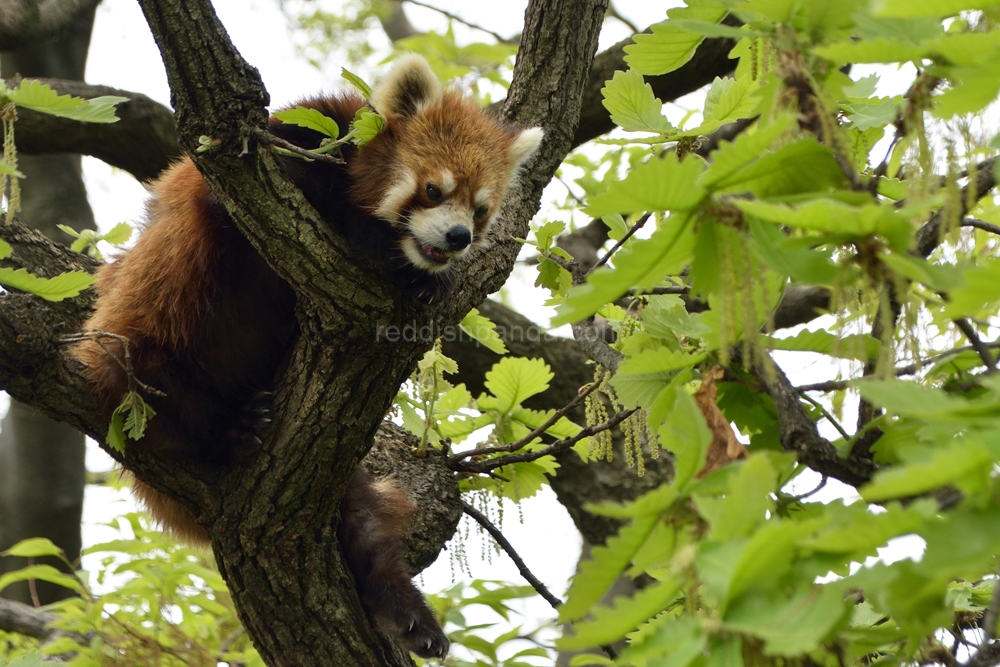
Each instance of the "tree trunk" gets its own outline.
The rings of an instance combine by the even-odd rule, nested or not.
[[[69,426],[49,419],[32,408],[12,400],[9,412],[0,425],[0,551],[27,537],[47,537],[64,550],[71,561],[78,561],[81,548],[81,518],[85,477],[83,434]],[[54,239],[68,241],[68,236],[56,227],[61,224],[77,229],[95,226],[83,182],[80,155],[53,154],[41,156],[22,155],[18,166],[26,176],[21,183],[23,220]],[[92,5],[75,17],[60,37],[0,53],[0,75],[9,78],[19,74],[26,77],[49,77],[82,81],[95,9]],[[21,582],[4,589],[3,596],[23,602],[47,604],[73,594],[69,589],[45,582]],[[0,558],[0,573],[25,566],[24,559]],[[43,559],[58,567],[66,568],[55,559]]]

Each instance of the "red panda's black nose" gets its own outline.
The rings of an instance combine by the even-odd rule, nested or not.
[[[445,237],[449,250],[456,251],[461,250],[469,246],[472,240],[472,235],[470,230],[466,227],[458,225],[452,228],[446,232]]]

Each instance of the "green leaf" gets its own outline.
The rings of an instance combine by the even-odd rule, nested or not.
[[[723,125],[753,115],[760,102],[760,83],[748,77],[736,80],[727,77],[715,79],[707,92],[702,124],[698,127],[684,132],[684,135],[691,136],[711,133]]]
[[[51,556],[59,558],[64,558],[64,552],[50,540],[46,538],[39,537],[37,538],[30,538],[22,540],[5,551],[0,552],[0,556],[34,557]]]
[[[694,501],[700,514],[710,526],[708,539],[722,541],[751,536],[766,519],[768,514],[774,510],[774,504],[770,497],[777,485],[777,473],[766,455],[756,455],[738,464],[738,469],[729,482],[729,492],[723,497],[705,497],[695,496]]]
[[[920,0],[920,2],[912,2],[908,0],[874,0],[871,9],[872,13],[877,16],[898,17],[944,17],[953,16],[964,10],[981,9],[987,9],[996,7],[996,0]]]
[[[124,97],[106,96],[95,98],[89,100],[68,95],[60,95],[50,87],[36,80],[23,80],[18,88],[6,90],[3,94],[17,105],[47,114],[86,122],[105,123],[117,122],[114,106],[129,100]]]
[[[497,354],[506,354],[508,350],[504,342],[496,332],[496,325],[488,318],[481,315],[477,309],[473,308],[463,319],[459,325],[462,331],[478,342]]]
[[[679,210],[687,210],[699,205],[706,192],[697,182],[702,170],[702,162],[696,157],[690,156],[679,162],[672,154],[662,158],[653,158],[629,171],[624,180],[612,182],[607,192],[591,197],[586,212],[596,218],[615,213],[627,214],[637,212]]]
[[[12,247],[4,240],[0,239],[0,259],[5,259],[10,257],[13,251]]]
[[[667,73],[678,69],[690,60],[699,44],[703,41],[704,36],[687,31],[669,21],[652,25],[651,34],[638,34],[633,37],[635,44],[625,47],[626,61],[632,69],[646,75],[658,75]],[[713,22],[719,22],[728,12],[720,3],[701,0],[689,0],[686,7],[679,7],[668,10],[667,14],[670,19],[683,19]]]
[[[951,88],[935,98],[934,113],[940,117],[946,119],[958,114],[974,113],[992,103],[1000,90],[1000,75],[995,60],[977,66],[952,68],[948,75],[953,84]]]
[[[342,68],[341,73],[342,78],[345,80],[360,92],[366,100],[370,99],[372,91],[371,87],[360,77],[345,68]]]
[[[835,62],[868,63],[889,63],[913,61],[918,61],[928,56],[930,51],[927,47],[915,45],[906,40],[894,39],[885,36],[870,40],[836,42],[823,46],[815,47],[813,51],[819,56]]]
[[[641,74],[633,70],[615,72],[612,80],[607,81],[601,92],[604,98],[603,105],[610,113],[612,121],[626,131],[642,131],[658,133],[669,133],[673,128],[662,112],[663,103],[654,96],[651,86],[645,82]]]
[[[51,565],[37,564],[3,574],[0,578],[0,591],[14,583],[27,580],[36,580],[49,582],[80,593],[84,590],[80,581],[73,576],[63,573]]]
[[[745,219],[748,223],[760,257],[773,270],[798,282],[806,284],[833,286],[839,276],[843,280],[843,275],[833,262],[830,250],[810,248],[815,244],[815,239],[789,237],[773,224],[762,221],[749,214]]]
[[[708,21],[704,21],[685,19],[671,20],[671,25],[695,34],[699,34],[708,37],[724,37],[736,40],[759,37],[763,36],[762,33],[746,29],[745,27],[736,27]]]
[[[707,188],[714,189],[724,187],[728,184],[740,182],[738,178],[734,178],[742,169],[758,160],[777,139],[794,128],[797,121],[793,116],[785,114],[766,125],[758,125],[755,131],[742,132],[734,141],[721,143],[718,149],[710,154],[711,164],[701,177],[701,184]]]
[[[681,351],[675,351],[665,348],[644,351],[623,361],[611,382],[623,404],[629,407],[641,406],[649,408],[658,394],[676,377],[678,371],[692,367],[704,361],[707,357],[706,353],[692,354]]]
[[[0,285],[36,295],[48,301],[56,302],[76,296],[85,289],[92,285],[96,277],[83,271],[70,271],[51,278],[41,278],[30,273],[25,269],[0,268]]]
[[[911,234],[911,228],[908,222],[891,204],[871,204],[860,206],[852,206],[833,199],[814,199],[798,206],[758,201],[734,200],[734,204],[746,213],[767,221],[797,228],[832,234],[845,234],[857,237],[863,237],[878,234],[888,239],[894,248],[906,248]]]
[[[569,290],[566,301],[557,306],[557,315],[552,321],[552,326],[579,321],[595,313],[606,304],[620,297],[631,287],[647,289],[659,284],[666,275],[672,275],[682,270],[692,257],[694,241],[691,216],[672,216],[647,239],[633,239],[614,256],[614,268],[603,267],[588,276],[586,284],[575,286]]]
[[[559,622],[563,623],[579,618],[590,611],[593,606],[601,599],[649,536],[660,518],[657,514],[638,518],[623,528],[618,535],[609,538],[606,545],[593,547],[591,558],[580,563],[579,570],[574,576],[564,604],[559,607]]]
[[[575,635],[562,637],[556,644],[560,650],[573,650],[609,644],[623,637],[634,630],[645,621],[661,612],[674,599],[678,596],[678,582],[671,578],[638,591],[632,598],[615,597],[610,607],[602,605],[595,606],[592,611],[592,619],[574,624]]]
[[[340,129],[335,121],[316,109],[298,106],[292,109],[276,112],[271,115],[286,124],[298,126],[313,130],[333,139],[338,139],[340,135]]]
[[[102,235],[102,240],[112,245],[119,246],[127,242],[131,237],[133,229],[127,222],[121,222],[116,225],[106,233]]]
[[[495,364],[486,375],[485,386],[499,401],[498,410],[504,414],[509,414],[515,407],[520,405],[528,398],[546,390],[554,376],[549,367],[542,359],[531,359],[516,357],[505,357]]]
[[[651,667],[686,667],[698,658],[702,656],[707,639],[701,618],[688,616],[677,619],[667,618],[662,620],[653,632],[645,634],[641,639],[633,639],[633,643],[621,654],[620,663],[631,665],[647,665]]]
[[[842,586],[834,585],[821,586],[809,583],[791,596],[782,595],[765,597],[756,597],[733,607],[727,614],[723,625],[728,630],[757,637],[765,641],[764,655],[798,656],[818,648],[849,610]]]
[[[824,330],[811,331],[807,330],[802,330],[794,336],[783,338],[772,337],[770,341],[773,348],[782,350],[805,351],[817,352],[839,358],[866,361],[876,358],[881,347],[880,341],[868,335],[862,334],[855,334],[843,336],[837,336]]]
[[[363,108],[358,110],[351,125],[352,136],[351,141],[358,146],[363,146],[372,140],[382,131],[385,126],[385,118],[379,114],[366,108]]]
[[[650,411],[648,419],[650,425],[656,429],[662,447],[674,455],[675,474],[671,484],[681,490],[704,466],[709,445],[712,440],[712,435],[707,426],[703,415],[692,396],[682,387],[671,387],[659,396]]]
[[[852,127],[862,131],[874,128],[882,128],[896,120],[900,112],[901,98],[875,98],[862,102],[853,102],[842,104],[841,107],[848,113]]]
[[[831,149],[810,138],[788,144],[773,152],[766,152],[757,160],[729,176],[714,183],[714,189],[737,193],[751,192],[762,198],[788,194],[820,192],[838,187],[844,180],[843,173],[837,163]]]
[[[866,501],[875,502],[915,496],[951,484],[956,484],[961,488],[970,484],[977,490],[983,488],[988,481],[994,458],[988,446],[972,436],[947,443],[935,448],[929,456],[918,462],[909,463],[878,473],[872,482],[860,488],[859,492]]]

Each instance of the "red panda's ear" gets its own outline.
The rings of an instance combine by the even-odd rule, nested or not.
[[[395,115],[402,116],[412,116],[428,106],[441,101],[443,95],[441,85],[431,70],[425,59],[415,54],[408,54],[396,60],[392,68],[386,76],[374,86],[370,101],[375,110],[388,118]]]
[[[521,131],[513,140],[509,149],[508,172],[509,177],[513,178],[519,168],[537,149],[544,135],[544,131],[539,126]]]

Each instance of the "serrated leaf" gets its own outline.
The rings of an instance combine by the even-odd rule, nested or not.
[[[119,246],[127,242],[132,234],[132,228],[127,222],[122,222],[117,224],[110,230],[102,236],[102,240],[112,245]]]
[[[831,149],[812,139],[804,139],[786,145],[773,152],[766,152],[755,161],[724,179],[714,183],[714,188],[732,192],[751,192],[762,198],[789,194],[821,192],[828,189],[834,189],[843,183],[844,177]]]
[[[624,180],[612,182],[607,192],[592,197],[585,211],[596,218],[615,213],[627,214],[637,212],[679,210],[688,210],[699,204],[706,193],[697,182],[702,170],[702,161],[692,156],[679,161],[670,154],[663,158],[653,158],[629,171]]]
[[[24,539],[4,551],[0,552],[0,556],[35,557],[51,556],[58,557],[64,557],[63,551],[49,539],[41,537]]]
[[[623,361],[611,382],[623,404],[629,407],[643,406],[649,408],[658,394],[676,377],[678,371],[698,365],[708,357],[705,353],[694,354],[662,348],[642,352]]]
[[[821,586],[809,584],[790,597],[783,595],[753,600],[732,609],[726,616],[724,627],[731,631],[757,637],[765,641],[764,655],[797,656],[816,649],[847,613],[848,606],[841,586],[829,585]]]
[[[564,636],[555,643],[560,650],[569,650],[587,648],[611,643],[623,637],[634,630],[645,621],[661,612],[678,594],[678,582],[671,577],[639,591],[632,598],[616,597],[610,607],[602,605],[595,606],[592,611],[593,619],[574,624],[575,636]]]
[[[859,489],[859,493],[868,503],[915,496],[952,484],[963,487],[970,483],[975,487],[981,488],[987,483],[993,464],[993,457],[988,447],[978,441],[974,436],[943,444],[923,460],[896,466],[883,472],[877,473],[873,481]]]
[[[593,547],[591,558],[580,563],[579,570],[574,576],[564,604],[559,607],[559,622],[564,623],[578,618],[589,612],[594,605],[601,599],[649,536],[660,517],[657,514],[638,518],[620,530],[618,535],[608,539],[606,545]]]
[[[74,297],[95,282],[96,277],[83,271],[70,271],[51,278],[41,278],[30,273],[25,269],[0,268],[0,285],[33,294],[49,301],[55,302]]]
[[[703,41],[705,36],[689,32],[675,25],[669,20],[651,26],[651,34],[638,34],[633,37],[635,44],[625,46],[626,61],[632,69],[646,75],[660,75],[676,70],[690,60],[699,44]],[[728,11],[719,3],[690,0],[687,7],[676,7],[667,12],[669,19],[684,19],[717,22],[723,18]]]
[[[385,118],[376,112],[363,108],[356,113],[355,118],[351,125],[351,130],[353,134],[351,141],[358,146],[363,146],[372,140],[382,131],[385,126]]]
[[[763,220],[788,226],[831,234],[845,234],[863,238],[877,233],[888,239],[894,248],[906,248],[911,234],[911,228],[907,220],[899,214],[896,208],[888,204],[872,204],[861,206],[852,206],[833,199],[814,199],[798,206],[758,201],[733,201],[735,205],[745,212]]]
[[[47,114],[86,122],[105,123],[117,122],[114,106],[129,100],[125,97],[107,96],[95,98],[89,100],[68,95],[59,95],[54,89],[36,80],[23,80],[18,88],[5,90],[4,95],[17,105]]]
[[[703,114],[704,120],[699,127],[683,132],[687,136],[709,134],[725,124],[753,115],[760,101],[760,83],[748,77],[737,80],[726,77],[715,79],[706,95],[706,100]]]
[[[721,143],[718,149],[710,154],[711,164],[701,177],[701,184],[707,188],[724,187],[738,181],[737,173],[760,158],[763,153],[780,137],[797,126],[795,118],[789,115],[782,115],[769,124],[757,127],[756,131],[741,133],[734,141]]]
[[[712,435],[701,412],[692,396],[682,387],[672,387],[660,394],[653,405],[648,418],[650,426],[656,428],[661,446],[674,454],[675,474],[671,484],[681,490],[704,467],[708,448],[712,440]]]
[[[603,96],[603,105],[609,112],[614,123],[626,131],[642,131],[658,133],[669,133],[673,128],[662,112],[663,103],[654,96],[651,86],[643,80],[643,76],[634,70],[615,72],[612,80],[606,82],[601,92]]]
[[[855,334],[843,336],[837,336],[824,330],[811,331],[803,330],[791,337],[781,338],[772,337],[769,342],[774,349],[798,351],[811,351],[839,358],[866,361],[876,358],[881,347],[880,341],[868,335],[862,334]]]
[[[659,284],[665,276],[677,273],[689,262],[693,252],[695,238],[691,216],[671,216],[669,220],[652,234],[649,239],[633,239],[613,258],[615,268],[603,267],[588,276],[586,284],[571,287],[565,301],[557,307],[557,315],[552,321],[552,326],[579,321],[595,313],[606,304],[625,294],[632,287],[647,289]]]
[[[542,359],[532,359],[516,357],[506,357],[495,364],[486,375],[485,386],[498,400],[498,410],[504,414],[510,413],[515,407],[520,405],[528,398],[546,390],[554,376],[549,367]]]
[[[72,576],[64,573],[50,565],[37,564],[0,575],[0,591],[12,584],[20,581],[33,580],[46,581],[82,594],[83,588],[79,580]]]
[[[702,626],[702,619],[691,616],[676,619],[668,618],[662,620],[654,630],[640,638],[633,637],[632,644],[622,652],[620,663],[630,665],[648,665],[648,667],[686,667],[702,655],[707,641],[707,636]]]
[[[497,354],[506,354],[508,350],[504,342],[496,332],[496,325],[488,318],[481,315],[477,309],[473,308],[463,319],[459,325],[462,331],[478,342]]]
[[[371,87],[360,77],[345,68],[342,68],[341,73],[341,77],[345,80],[360,92],[366,100],[370,99],[372,91]]]
[[[271,115],[286,124],[298,126],[313,130],[333,139],[340,138],[340,129],[336,122],[316,109],[299,106],[295,108],[276,112]]]
[[[928,56],[930,51],[927,47],[915,45],[906,40],[879,37],[869,40],[836,42],[823,46],[814,47],[814,53],[824,58],[837,62],[866,63],[890,63],[920,60]]]

